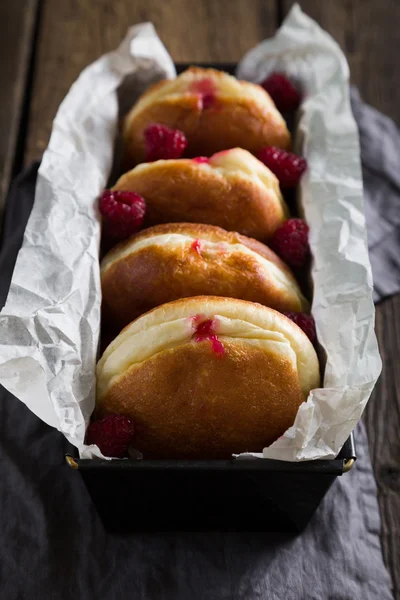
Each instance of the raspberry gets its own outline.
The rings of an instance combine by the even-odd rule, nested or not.
[[[128,452],[129,447],[132,443],[134,436],[134,427],[132,422],[127,416],[115,414],[110,414],[100,420],[91,422],[88,427],[86,434],[86,443],[90,445],[94,444],[98,446],[102,453],[106,456],[117,458],[125,457]]]
[[[277,229],[269,243],[270,247],[287,263],[291,266],[296,267],[300,267],[304,265],[307,259],[309,252],[308,234],[309,228],[304,220],[297,218],[293,218],[287,220],[281,227]]]
[[[283,314],[286,316],[299,326],[306,334],[312,343],[314,343],[316,339],[316,331],[314,318],[312,316],[305,313],[285,312]]]
[[[144,199],[136,193],[129,191],[119,191],[105,190],[99,200],[99,209],[105,221],[105,232],[109,237],[121,240],[128,237],[137,231],[143,223],[146,209],[146,204]]]
[[[306,160],[296,155],[278,148],[270,146],[272,147],[263,147],[258,154],[258,159],[266,165],[277,177],[281,186],[287,188],[291,188],[296,187],[300,180],[301,176],[308,166]]]
[[[301,103],[301,96],[299,91],[292,82],[282,73],[275,72],[268,76],[260,85],[268,92],[280,112],[288,112],[295,111]]]
[[[145,129],[144,133],[146,148],[146,161],[150,162],[163,159],[177,159],[181,157],[188,144],[187,140],[183,132],[171,129],[164,125],[156,123],[150,125]]]

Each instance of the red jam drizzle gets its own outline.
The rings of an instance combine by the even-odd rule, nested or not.
[[[203,109],[207,109],[211,107],[214,103],[215,99],[215,94],[205,94],[202,98],[202,107]]]
[[[207,163],[209,162],[209,158],[204,156],[200,156],[192,159],[194,162],[202,164],[203,163]]]
[[[204,78],[199,80],[193,81],[190,86],[190,91],[202,95],[215,94],[216,90],[216,86],[214,80],[210,78]]]
[[[221,358],[225,351],[225,349],[222,343],[218,338],[216,335],[212,335],[208,338],[211,343],[212,348],[213,352],[217,354],[218,357],[219,355]]]
[[[193,336],[196,342],[210,341],[212,349],[218,356],[222,356],[225,351],[223,344],[215,333],[215,329],[217,324],[217,319],[204,319],[204,315],[197,315],[193,318],[193,322],[196,328]]]
[[[190,86],[189,90],[199,96],[199,109],[206,109],[213,105],[216,97],[216,86],[213,80],[209,78],[206,78],[193,82]]]
[[[201,254],[202,247],[202,243],[199,239],[195,239],[191,245],[191,247],[194,251],[198,253],[199,256],[203,256]]]

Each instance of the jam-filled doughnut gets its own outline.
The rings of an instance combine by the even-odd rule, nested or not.
[[[285,122],[268,93],[259,85],[239,80],[221,71],[196,67],[191,67],[173,80],[164,80],[152,86],[144,93],[125,118],[123,126],[124,164],[128,167],[146,161],[145,128],[151,124],[158,123],[183,132],[188,140],[187,156],[193,157],[202,155],[209,156],[218,151],[238,146],[256,154],[263,146],[274,146],[285,149],[290,149],[291,139]]]
[[[135,447],[147,458],[227,458],[233,453],[260,451],[281,436],[293,423],[300,404],[305,401],[311,389],[319,386],[320,378],[318,360],[314,348],[306,335],[296,324],[275,310],[242,300],[216,297],[192,297],[165,304],[140,317],[124,329],[105,351],[97,367],[97,394],[96,417],[114,413],[126,415],[133,420],[136,432]]]
[[[136,192],[145,199],[147,207],[145,225],[150,226],[162,223],[183,222],[203,223],[219,226],[230,231],[235,231],[262,241],[267,241],[281,224],[289,217],[289,212],[281,193],[277,178],[266,166],[247,151],[238,147],[215,154],[207,159],[186,159],[164,160],[141,164],[120,177],[113,189]]]
[[[289,268],[265,245],[253,239],[209,225],[185,223],[157,225],[142,231],[116,247],[105,256],[101,265],[101,277],[103,301],[103,313],[105,320],[119,330],[141,314],[159,305],[185,297],[202,295],[225,296],[257,302],[283,312],[306,312],[309,306]]]

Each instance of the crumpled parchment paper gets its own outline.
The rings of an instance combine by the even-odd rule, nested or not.
[[[118,49],[102,57],[82,72],[61,105],[54,122],[50,141],[39,171],[34,204],[17,261],[7,302],[0,316],[0,382],[45,422],[61,431],[79,450],[82,457],[102,456],[97,447],[84,445],[85,428],[95,403],[95,370],[99,333],[101,296],[99,270],[100,223],[95,200],[106,185],[111,170],[121,100],[127,108],[150,82],[175,75],[174,65],[150,23],[133,26]],[[312,309],[320,342],[327,356],[322,389],[313,390],[298,411],[295,423],[277,442],[256,456],[292,461],[335,457],[359,419],[382,367],[374,331],[374,308],[372,300],[372,279],[367,250],[358,136],[349,101],[348,66],[338,45],[295,5],[277,35],[250,51],[238,66],[238,77],[258,82],[273,70],[283,70],[300,83],[304,96],[294,145],[307,159],[309,168],[301,183],[301,206],[310,228],[310,241],[313,257],[312,274],[314,293]]]

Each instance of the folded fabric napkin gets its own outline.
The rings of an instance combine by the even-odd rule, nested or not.
[[[63,439],[60,433],[48,427],[4,390],[0,389],[0,420],[6,427],[0,441],[0,479],[3,483],[0,493],[0,573],[0,596],[6,598],[45,598],[83,600],[94,598],[152,600],[222,599],[305,600],[391,599],[390,579],[383,563],[379,537],[380,523],[375,487],[364,426],[359,424],[356,431],[358,461],[352,471],[336,481],[326,496],[313,519],[302,535],[295,537],[287,534],[249,533],[144,534],[127,536],[112,535],[105,532],[78,473],[62,466]],[[393,122],[361,102],[357,90],[352,91],[353,108],[360,130],[370,253],[377,301],[400,290],[400,237],[399,232],[400,180],[396,160],[400,153],[400,136]],[[0,261],[0,307],[4,304],[16,257],[33,201],[37,165],[33,165],[13,185],[9,196]]]
[[[361,101],[357,88],[352,88],[351,93],[352,108],[359,128],[364,186],[365,209],[368,233],[368,243],[374,283],[374,301],[377,302],[400,291],[400,172],[398,164],[400,153],[400,133],[395,123],[389,118]]]

